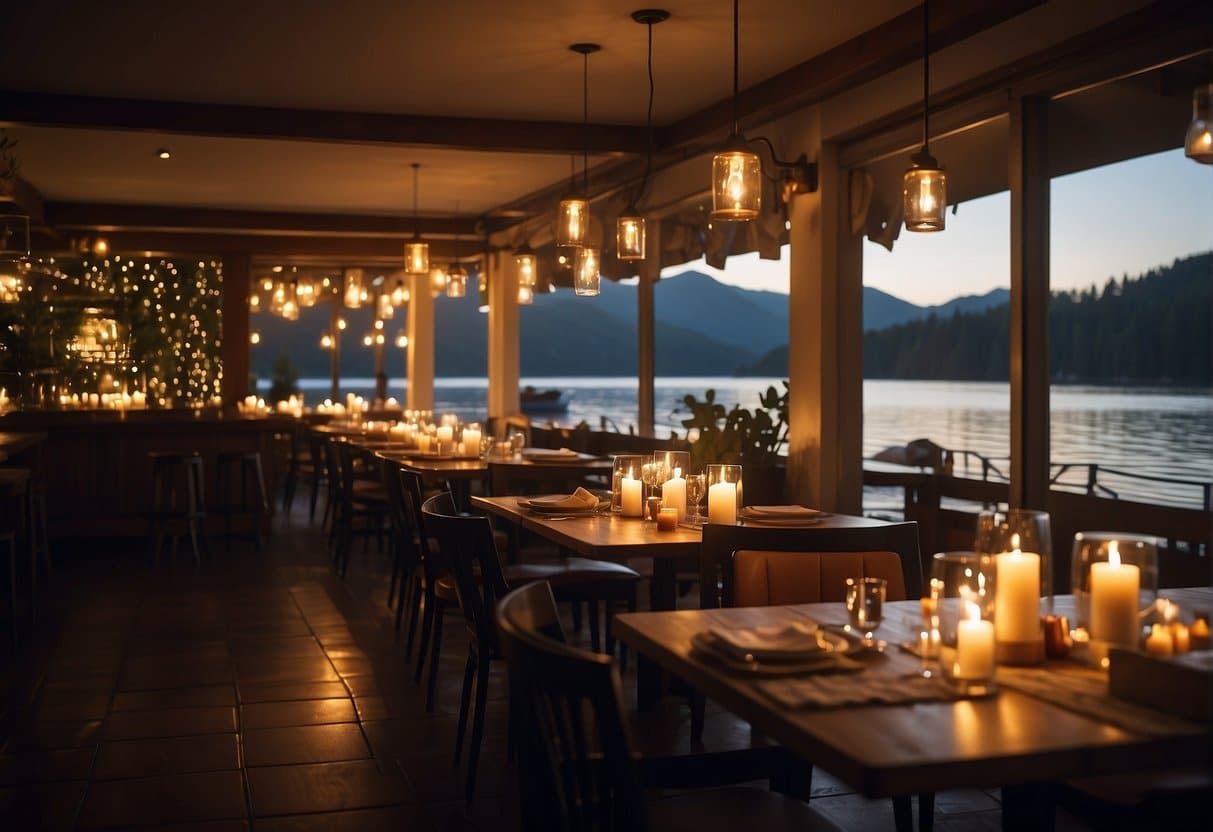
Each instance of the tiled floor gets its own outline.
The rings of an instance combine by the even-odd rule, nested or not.
[[[292,525],[279,520],[281,528],[264,551],[216,545],[214,558],[197,574],[187,563],[150,570],[139,547],[61,551],[53,590],[40,602],[37,642],[16,657],[6,656],[6,706],[0,728],[0,829],[85,829],[154,827],[197,830],[516,829],[515,775],[505,753],[505,684],[495,668],[476,801],[471,807],[462,800],[463,774],[451,761],[466,639],[461,625],[446,627],[437,713],[425,714],[422,696],[393,634],[384,601],[384,557],[357,554],[349,579],[340,582],[328,571],[322,535],[297,518]],[[814,774],[814,804],[846,829],[892,829],[890,803],[865,800],[820,770]],[[1000,823],[996,793],[967,792],[939,796],[937,829],[994,829]]]

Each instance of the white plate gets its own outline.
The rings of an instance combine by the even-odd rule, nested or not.
[[[711,634],[707,630],[696,633],[690,638],[694,654],[720,665],[732,671],[761,676],[778,676],[807,674],[817,672],[836,672],[856,669],[853,661],[842,657],[858,651],[861,645],[837,633],[819,630],[823,639],[832,645],[833,649],[825,650],[808,658],[785,661],[747,661],[722,652],[714,646]]]

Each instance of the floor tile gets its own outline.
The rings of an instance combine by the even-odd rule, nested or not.
[[[155,690],[149,690],[118,692],[114,696],[111,707],[113,711],[148,710],[205,707],[223,707],[236,705],[235,689],[232,684],[223,684]]]
[[[83,722],[31,722],[21,726],[5,746],[4,751],[43,750],[63,749],[84,746],[95,742],[102,723],[98,720]]]
[[[251,730],[243,732],[245,766],[266,766],[362,759],[371,756],[358,724],[350,723]]]
[[[329,682],[293,682],[253,684],[249,683],[242,683],[238,687],[240,701],[244,703],[275,702],[295,700],[338,698],[348,696],[349,692],[344,684],[338,680]]]
[[[160,824],[174,822],[244,818],[246,811],[243,783],[239,770],[193,774],[183,774],[137,779],[94,782],[89,786],[78,826],[83,829]]]
[[[366,809],[280,817],[259,818],[256,825],[258,832],[409,832],[432,829],[431,825],[424,811],[419,806],[393,806],[385,808]]]
[[[22,786],[0,789],[0,817],[3,821],[2,828],[16,830],[36,829],[43,830],[71,830],[86,787],[85,782],[65,782]]]
[[[99,780],[144,777],[167,774],[236,769],[240,764],[237,735],[233,733],[109,742],[101,743],[92,778]]]
[[[246,730],[252,729],[348,722],[358,721],[351,698],[337,698],[280,702],[256,703],[244,705],[241,709],[241,727]]]
[[[96,752],[94,745],[85,747],[52,751],[37,751],[0,755],[0,786],[71,780],[82,780],[88,777]]]
[[[374,761],[362,761],[250,769],[248,773],[254,817],[285,815],[391,805],[412,801],[412,794],[404,777],[393,770],[382,774]]]
[[[237,679],[242,683],[306,681],[338,681],[339,677],[327,658],[301,659],[288,657],[260,660],[236,660]]]
[[[34,719],[46,721],[85,721],[103,719],[109,711],[111,695],[110,691],[49,691],[39,697],[39,703],[34,715]]]
[[[105,721],[100,735],[103,740],[119,740],[158,737],[174,737],[203,734],[236,732],[236,710],[231,707],[198,707],[140,711],[125,711],[112,713]]]
[[[175,687],[200,686],[229,683],[234,679],[231,665],[224,662],[164,668],[151,667],[130,673],[124,673],[119,677],[118,688],[124,691],[163,689]]]

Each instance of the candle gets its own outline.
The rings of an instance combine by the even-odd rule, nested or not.
[[[735,525],[737,521],[737,493],[736,484],[731,482],[719,482],[710,486],[708,490],[708,522],[714,524]]]
[[[642,482],[632,476],[630,472],[621,482],[621,501],[622,515],[626,517],[641,517],[643,512],[642,491]]]
[[[658,531],[673,531],[677,529],[679,521],[679,515],[677,509],[672,507],[664,507],[659,509],[657,516],[657,527]]]
[[[998,555],[996,565],[995,623],[997,641],[1002,642],[1036,642],[1041,640],[1039,611],[1040,591],[1040,558],[1038,554],[1029,552],[1020,552],[1018,535],[1012,535],[1012,551]]]
[[[1150,634],[1145,643],[1146,651],[1151,654],[1156,655],[1167,656],[1173,654],[1173,644],[1171,634],[1167,626],[1160,624],[1153,624]]]
[[[971,601],[963,601],[966,617],[958,622],[956,661],[954,668],[954,676],[959,679],[987,679],[993,676],[995,656],[995,639],[994,626],[992,622],[981,619],[979,606]]]
[[[1188,652],[1191,648],[1191,643],[1189,630],[1182,622],[1177,621],[1170,623],[1170,633],[1173,644],[1174,653],[1179,654]]]
[[[1091,564],[1090,577],[1090,638],[1117,644],[1136,647],[1139,639],[1138,608],[1139,603],[1140,571],[1136,565],[1121,563],[1117,541],[1110,541],[1108,562]]]
[[[478,456],[479,454],[482,435],[480,429],[470,428],[465,428],[462,432],[462,455],[467,456]]]
[[[1197,618],[1193,623],[1189,629],[1190,647],[1193,649],[1206,649],[1210,646],[1211,636],[1209,623],[1207,618]]]
[[[436,436],[438,443],[448,443],[453,441],[453,428],[448,425],[443,425],[437,428]]]
[[[427,433],[421,433],[417,435],[417,444],[418,450],[422,453],[429,453],[431,445],[431,436]]]
[[[681,476],[682,468],[675,467],[673,471],[673,477],[662,485],[661,504],[663,508],[673,508],[677,513],[677,522],[682,522],[685,516],[686,508],[686,480]]]
[[[132,394],[132,402],[135,407],[141,409],[146,408],[146,393],[142,391],[137,391]]]

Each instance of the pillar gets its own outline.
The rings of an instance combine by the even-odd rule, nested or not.
[[[520,411],[519,383],[520,367],[520,338],[517,273],[510,250],[497,250],[486,256],[484,266],[487,270],[489,299],[487,351],[488,385],[488,415],[490,419],[501,419]]]
[[[222,340],[221,353],[223,377],[221,387],[224,406],[232,406],[241,401],[249,394],[250,356],[250,336],[249,299],[251,275],[251,257],[247,254],[227,254],[222,256],[223,271],[222,314]]]
[[[330,372],[331,376],[330,393],[331,402],[341,402],[340,391],[340,379],[341,345],[343,333],[338,323],[342,315],[342,303],[339,295],[330,298],[330,334],[332,341],[330,352]]]
[[[789,357],[789,456],[786,495],[792,502],[855,515],[862,511],[862,251],[860,238],[849,233],[847,172],[840,168],[837,145],[820,144],[815,123],[801,132],[805,138],[796,145],[819,159],[819,188],[816,193],[797,196],[789,207],[790,232]]]
[[[409,281],[411,297],[408,306],[408,342],[406,358],[407,389],[406,408],[414,410],[432,410],[434,405],[434,301],[430,288],[428,275],[409,275]]]
[[[654,432],[655,412],[655,318],[654,295],[655,285],[660,278],[661,262],[661,219],[651,217],[646,219],[647,250],[645,259],[640,264],[637,292],[638,305],[637,326],[638,348],[638,429],[641,436],[652,436]]]

